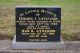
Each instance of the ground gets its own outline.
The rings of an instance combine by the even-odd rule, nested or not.
[[[12,41],[8,40],[0,40],[0,53],[80,53],[80,42],[79,41],[69,42],[65,42],[63,46],[65,47],[61,49],[60,48],[58,49],[42,49],[44,50],[38,49],[33,49],[29,50],[31,49],[23,50],[13,50],[12,47]],[[5,45],[5,43],[6,43],[6,44]]]
[[[0,39],[13,39],[13,37],[15,34],[15,7],[18,6],[60,6],[62,10],[61,13],[62,13],[61,22],[61,34],[65,42],[66,41],[79,41],[80,39],[80,0],[0,0]]]

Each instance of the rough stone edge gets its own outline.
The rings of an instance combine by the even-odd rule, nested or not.
[[[64,47],[64,43],[61,37],[61,42],[16,42],[16,35],[15,35],[13,40],[12,43],[12,49],[63,49]]]

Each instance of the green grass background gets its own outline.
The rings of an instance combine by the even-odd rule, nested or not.
[[[12,38],[15,34],[15,7],[18,6],[60,6],[62,10],[61,13],[62,13],[61,24],[61,34],[65,41],[71,41],[80,40],[80,0],[0,0],[0,31],[2,34],[2,31],[5,31],[5,33],[7,36]]]

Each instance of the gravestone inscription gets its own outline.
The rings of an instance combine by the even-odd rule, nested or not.
[[[22,42],[20,41],[25,42],[49,42],[60,41],[60,36],[61,22],[61,8],[57,8],[49,7],[51,8],[47,7],[17,7],[16,10],[16,41]]]

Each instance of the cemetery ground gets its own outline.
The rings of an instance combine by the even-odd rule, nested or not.
[[[61,20],[61,34],[65,42],[66,41],[79,41],[80,39],[80,1],[78,0],[0,0],[0,39],[8,39],[12,40],[14,35],[15,35],[15,6],[60,6],[62,10],[62,12],[61,10],[62,14],[61,17],[62,15]]]
[[[10,48],[9,47],[6,51],[6,48],[9,46],[11,46],[11,41],[13,38],[15,34],[15,6],[60,6],[62,10],[61,13],[62,13],[61,17],[62,15],[61,20],[61,34],[65,42],[70,41],[80,41],[80,0],[0,0],[0,53],[2,53],[2,50],[5,50],[4,53],[7,53],[8,52]],[[70,43],[66,44],[67,49],[66,47],[64,50],[64,53],[66,49],[69,51],[76,53],[76,52],[79,53],[78,51],[80,50],[80,43],[78,42],[73,42],[75,43]],[[36,50],[38,51],[31,50],[27,50],[25,51],[24,49],[24,52],[31,53],[53,53],[53,51],[57,51],[58,53],[62,52],[61,53],[63,52],[63,50]],[[14,51],[12,52],[15,53],[14,50],[10,50],[10,52]],[[22,50],[19,51],[22,52]],[[6,47],[3,46],[8,46]],[[77,43],[79,44],[76,44]],[[75,48],[77,49],[74,49]],[[16,51],[17,53],[17,50]]]

